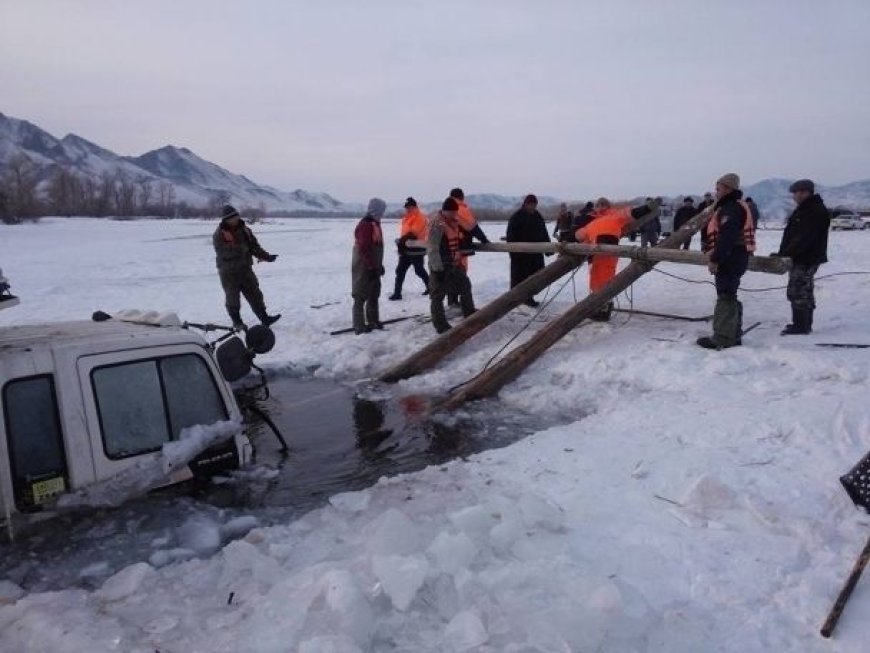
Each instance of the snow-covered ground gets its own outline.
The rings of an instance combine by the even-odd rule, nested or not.
[[[0,650],[5,651],[647,651],[866,651],[870,637],[870,578],[856,589],[833,640],[821,640],[817,630],[870,530],[870,517],[854,508],[837,481],[870,447],[870,350],[820,348],[815,342],[868,342],[870,275],[854,275],[819,281],[815,335],[787,340],[777,334],[789,314],[783,291],[743,293],[746,325],[762,321],[739,349],[711,353],[692,344],[705,325],[620,314],[611,323],[580,326],[500,394],[505,410],[525,410],[562,423],[508,447],[381,482],[367,490],[332,497],[330,505],[284,525],[255,528],[229,544],[207,529],[187,534],[190,549],[216,550],[210,557],[174,561],[166,542],[154,541],[156,555],[125,568],[96,588],[22,594],[13,584],[0,578]],[[190,321],[225,321],[209,238],[215,224],[188,220],[124,222],[51,219],[36,225],[0,227],[0,264],[23,303],[0,314],[0,325],[86,317],[97,308],[111,312],[128,307],[174,309]],[[254,227],[266,249],[280,255],[276,263],[256,266],[270,307],[285,314],[276,327],[278,345],[265,359],[270,368],[312,369],[319,376],[350,380],[373,376],[434,337],[432,327],[407,320],[379,333],[358,337],[325,335],[350,323],[349,258],[353,221],[293,219]],[[518,313],[484,331],[431,373],[398,384],[393,393],[437,393],[476,374],[496,350],[526,323]],[[714,290],[652,272],[634,285],[634,307],[693,316],[711,313]],[[832,233],[831,260],[821,272],[869,271],[870,233]],[[481,305],[507,288],[508,270],[505,255],[479,254],[470,264],[476,299]],[[427,303],[412,272],[406,281],[404,303],[382,302],[383,318],[427,312]],[[544,312],[552,315],[586,293],[585,268]],[[704,269],[662,264],[660,270],[700,281],[709,279]],[[785,278],[749,273],[746,288],[782,286]],[[775,250],[780,232],[761,232],[762,251]],[[394,253],[389,252],[386,285],[391,284]],[[501,235],[502,226],[484,225],[491,238]],[[256,522],[234,524],[243,533]]]

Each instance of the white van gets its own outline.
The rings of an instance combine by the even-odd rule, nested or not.
[[[223,420],[242,421],[232,390],[220,372],[207,342],[198,334],[177,326],[153,326],[110,319],[105,321],[79,321],[31,326],[0,327],[0,504],[7,518],[13,513],[36,511],[59,495],[105,480],[150,457],[155,457],[165,443],[178,439],[182,429],[195,425],[210,425]],[[252,451],[247,438],[240,432],[200,454],[170,480],[180,481],[199,473],[206,475],[248,464]]]

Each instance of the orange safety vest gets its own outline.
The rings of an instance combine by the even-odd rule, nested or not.
[[[593,214],[593,219],[589,224],[582,228],[577,230],[576,235],[578,242],[597,243],[600,236],[608,236],[615,237],[617,240],[622,237],[625,226],[629,224],[632,220],[629,209],[614,208],[610,208]]]
[[[450,253],[453,263],[462,268],[463,256],[460,250],[463,234],[461,227],[456,223],[450,224],[448,220],[441,218],[441,224],[444,236],[447,240]]]
[[[414,240],[425,241],[428,239],[428,233],[429,229],[427,216],[421,212],[418,207],[409,207],[406,212],[401,221],[400,232],[400,237],[413,236]]]
[[[738,202],[744,210],[744,222],[739,242],[750,254],[754,253],[756,249],[755,232],[755,227],[750,206],[741,198]],[[707,224],[705,231],[706,238],[704,244],[704,252],[707,253],[711,252],[715,249],[721,227],[720,220],[720,209],[717,209]]]

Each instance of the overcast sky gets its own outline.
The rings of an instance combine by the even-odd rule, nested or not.
[[[346,202],[379,195],[395,200],[409,194],[436,200],[457,184],[468,192],[537,193],[575,199],[704,191],[722,172],[736,171],[748,182],[772,176],[809,177],[831,185],[870,177],[870,0],[600,0],[471,0],[167,1],[0,0],[0,112],[32,121],[59,137],[71,131],[121,154],[137,155],[166,144],[184,146],[227,169],[283,189],[323,190]]]

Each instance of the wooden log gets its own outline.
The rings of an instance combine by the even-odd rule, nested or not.
[[[870,559],[870,538],[856,561],[851,572],[839,594],[820,631],[821,635],[826,638],[830,638],[842,614],[844,608]]]
[[[582,264],[584,258],[572,256],[562,256],[506,293],[500,296],[448,331],[435,339],[413,355],[380,375],[380,381],[392,383],[416,375],[430,368],[476,334],[564,275],[572,271]]]
[[[470,400],[478,399],[494,395],[505,385],[513,380],[552,346],[584,320],[600,310],[605,304],[627,288],[656,265],[654,261],[635,261],[615,276],[603,289],[589,295],[555,320],[548,323],[534,336],[495,364],[452,393],[445,399],[434,406],[434,410],[453,410]],[[708,209],[694,217],[677,232],[673,233],[660,244],[661,248],[676,248],[688,240],[711,216]]]
[[[638,261],[669,262],[701,266],[708,265],[708,257],[701,252],[659,247],[651,247],[647,248],[634,246],[572,243],[497,243],[475,244],[475,250],[483,252],[534,253],[559,253],[583,256],[590,256],[598,254],[627,258]],[[784,257],[751,256],[749,260],[748,270],[752,271],[775,274],[786,274],[791,267],[791,259]]]

